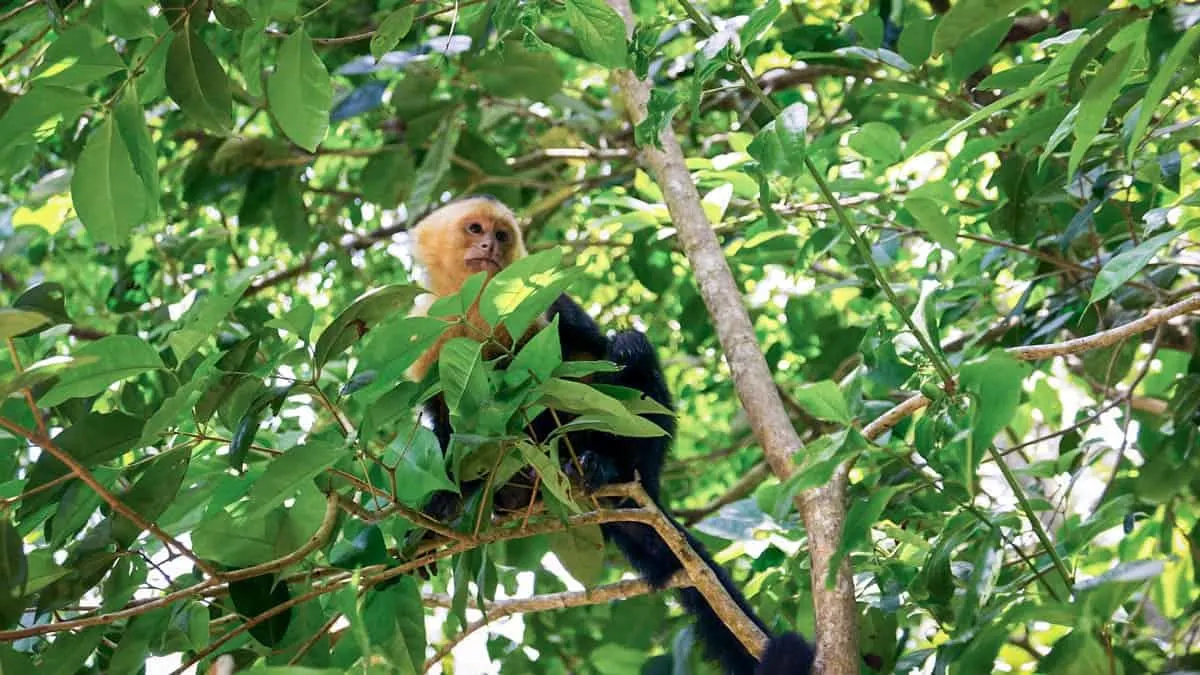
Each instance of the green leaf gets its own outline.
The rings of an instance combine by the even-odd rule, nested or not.
[[[173,504],[182,485],[191,460],[191,450],[187,447],[173,449],[155,456],[133,485],[120,496],[121,501],[148,522],[154,522]],[[123,547],[131,546],[142,532],[141,528],[122,516],[114,514],[109,517],[113,522],[113,538]]]
[[[72,201],[81,221],[95,241],[116,245],[124,244],[133,228],[142,223],[147,210],[146,188],[135,168],[130,152],[113,119],[105,120],[92,132],[81,154],[71,182]]]
[[[1089,301],[1095,303],[1105,298],[1143,269],[1162,247],[1183,233],[1181,230],[1174,230],[1147,239],[1131,249],[1118,254],[1105,263],[1097,275]]]
[[[68,633],[58,637],[44,653],[42,662],[37,671],[40,675],[74,675],[83,665],[99,644],[105,633],[105,626],[93,626],[74,633]]]
[[[192,534],[193,551],[200,557],[234,567],[241,567],[262,563],[293,552],[305,544],[320,527],[325,509],[325,497],[314,487],[305,485],[289,508],[277,507],[261,518],[237,517],[223,510],[207,513]]]
[[[940,205],[932,199],[919,198],[909,198],[904,201],[904,206],[913,217],[920,229],[929,234],[934,241],[948,250],[957,251],[958,247],[956,236],[959,228],[947,215],[943,214]]]
[[[989,353],[986,358],[976,360],[961,367],[960,374],[960,384],[963,390],[974,395],[971,404],[972,418],[969,454],[965,465],[969,467],[976,466],[996,435],[1012,420],[1020,402],[1023,382],[1030,369],[1029,365],[1018,361],[1005,352],[997,350]]]
[[[1106,651],[1093,634],[1085,621],[1083,625],[1075,625],[1073,631],[1057,641],[1049,654],[1042,658],[1038,665],[1037,671],[1055,675],[1090,675],[1111,671],[1112,661]]]
[[[194,304],[180,320],[180,328],[169,336],[167,342],[173,350],[178,361],[182,361],[189,357],[206,339],[215,333],[222,320],[234,307],[242,296],[254,277],[261,271],[262,265],[240,271],[227,281],[228,285],[223,291],[210,294]]]
[[[69,125],[75,122],[83,111],[93,106],[94,102],[91,98],[68,88],[43,85],[36,85],[14,101],[0,119],[0,176],[8,172],[24,169],[35,145],[53,135],[60,125]],[[27,149],[29,154],[23,162],[21,149]]]
[[[483,290],[479,303],[480,314],[492,327],[501,322],[513,336],[523,335],[539,316],[544,313],[579,274],[579,268],[561,271],[561,252],[558,248],[534,254],[518,260],[496,274]]]
[[[782,10],[779,0],[769,0],[759,5],[750,15],[740,32],[740,38],[743,49],[761,38],[781,14]]]
[[[550,535],[550,548],[574,578],[587,587],[593,587],[602,580],[605,569],[605,543],[599,525],[580,526]]]
[[[298,489],[349,453],[345,446],[327,442],[311,441],[290,449],[271,460],[263,474],[255,481],[248,494],[247,518],[262,518],[272,509],[294,495]]]
[[[295,143],[310,152],[314,152],[325,136],[329,125],[329,113],[332,106],[332,87],[328,72],[314,50],[311,38],[301,28],[284,40],[280,48],[276,69],[267,80],[267,93],[270,111],[284,133]]]
[[[121,99],[114,107],[113,114],[117,129],[132,162],[134,170],[141,182],[144,196],[145,206],[140,216],[142,223],[157,217],[160,186],[157,164],[157,152],[145,120],[145,112],[139,102],[138,90],[135,82],[129,82]],[[130,208],[128,202],[123,202],[123,207]]]
[[[176,34],[172,40],[167,53],[166,70],[166,86],[168,94],[193,121],[202,127],[220,134],[225,134],[231,131],[233,124],[232,95],[229,82],[223,67],[201,38],[188,28]]]
[[[534,469],[541,478],[541,488],[550,494],[552,498],[568,508],[571,512],[581,513],[582,509],[571,500],[569,481],[561,469],[559,464],[539,446],[528,442],[523,441],[516,444],[518,450],[523,461]]]
[[[889,165],[896,163],[903,157],[903,140],[898,131],[891,125],[878,122],[869,122],[848,138],[848,143],[850,147],[864,156]]]
[[[102,6],[104,25],[117,36],[127,40],[155,36],[154,22],[149,12],[149,0],[105,0]]]
[[[115,459],[131,449],[135,448],[142,429],[142,420],[122,412],[97,413],[92,412],[58,434],[53,439],[55,445],[87,468]],[[50,452],[44,452],[30,471],[24,487],[26,491],[30,491],[69,473],[67,466],[58,461]],[[22,500],[17,517],[22,520],[53,500],[56,492],[47,491],[32,495]]]
[[[332,358],[338,355],[379,322],[392,315],[405,313],[411,308],[413,301],[425,291],[419,286],[408,284],[396,284],[373,289],[360,296],[348,307],[342,311],[320,335],[314,348],[314,365],[320,369]]]
[[[211,354],[194,370],[189,381],[178,389],[162,403],[146,422],[140,442],[143,445],[154,445],[159,439],[159,435],[167,428],[178,425],[180,416],[192,408],[211,382],[214,369],[225,353],[217,351]]]
[[[9,339],[50,324],[50,320],[46,316],[39,312],[10,308],[0,308],[0,341]]]
[[[76,367],[95,360],[95,358],[80,359],[67,356],[54,356],[32,364],[19,374],[11,373],[5,378],[0,380],[0,400],[16,394],[25,388],[32,388],[58,375],[69,368]],[[4,310],[0,310],[1,318]]]
[[[40,84],[67,87],[85,87],[95,84],[111,74],[125,68],[125,64],[107,40],[107,36],[88,24],[78,24],[57,37],[47,50],[41,62],[31,75],[31,81]]]
[[[932,52],[932,41],[939,17],[931,17],[914,20],[910,19],[906,21],[898,39],[897,48],[900,55],[909,63],[915,66],[921,65],[928,59]]]
[[[666,431],[650,420],[633,413],[618,400],[584,383],[554,378],[544,383],[540,388],[542,395],[540,402],[551,408],[579,414],[588,414],[613,425],[613,433],[624,436],[637,437],[656,437],[666,435]]]
[[[416,14],[416,4],[407,4],[391,12],[380,24],[370,42],[370,51],[373,57],[377,61],[386,53],[392,50],[409,32],[413,24]]]
[[[449,169],[451,160],[461,132],[461,125],[456,115],[450,115],[443,120],[428,152],[423,159],[417,172],[416,179],[407,203],[408,213],[421,215],[434,200],[443,178]]]
[[[840,388],[833,382],[828,379],[818,382],[804,385],[796,389],[793,394],[797,402],[808,412],[819,419],[849,425],[853,420],[853,416]]]
[[[20,532],[16,529],[6,515],[0,522],[0,612],[10,598],[17,598],[24,594],[24,587],[28,577],[28,565]]]
[[[396,498],[403,503],[413,505],[422,505],[428,496],[439,490],[458,492],[458,487],[448,477],[443,453],[433,432],[425,427],[419,427],[410,434],[399,434],[389,448],[384,459],[385,464],[395,469],[397,489]]]
[[[475,57],[467,61],[479,80],[481,87],[490,94],[502,98],[517,98],[522,96],[539,101],[547,101],[562,89],[564,76],[561,67],[550,53],[529,51],[518,42],[508,41],[503,46],[498,58],[493,55]]]
[[[39,398],[39,404],[48,407],[56,406],[72,398],[90,396],[104,392],[112,383],[146,372],[163,368],[163,363],[156,350],[140,338],[129,335],[112,335],[83,346],[75,352],[77,357],[94,357],[94,360],[61,374],[57,383]]]
[[[468,338],[453,338],[442,345],[438,362],[438,370],[447,406],[452,413],[469,414],[475,411],[487,396],[489,389],[487,377],[482,359],[482,344]]]
[[[1193,49],[1200,38],[1200,25],[1193,25],[1173,47],[1158,69],[1147,88],[1139,106],[1135,123],[1129,139],[1128,148],[1128,156],[1133,157],[1138,156],[1137,149],[1145,135],[1154,116],[1153,114],[1171,82],[1179,73],[1186,59],[1193,53]]]
[[[250,28],[253,24],[254,20],[250,13],[246,8],[226,2],[222,0],[218,0],[212,4],[213,14],[222,25],[232,30],[242,30]]]
[[[941,19],[934,33],[933,46],[933,53],[938,54],[953,49],[979,30],[1008,15],[1027,4],[1029,0],[961,0],[952,4],[948,12]]]
[[[831,562],[830,574],[836,574],[837,565],[850,551],[866,542],[874,525],[878,522],[883,511],[894,496],[906,488],[903,484],[884,487],[879,487],[874,490],[864,499],[855,500],[847,513],[846,522],[841,540]]]
[[[599,64],[611,68],[622,68],[627,66],[628,60],[625,25],[619,14],[602,0],[566,0],[566,18],[587,57]]]
[[[1068,164],[1068,176],[1074,175],[1086,152],[1097,134],[1103,126],[1109,110],[1119,94],[1130,72],[1133,61],[1132,57],[1136,48],[1140,48],[1140,44],[1130,44],[1109,59],[1089,84],[1080,103],[1079,110],[1074,130],[1075,141],[1072,147]]]
[[[556,315],[551,323],[534,335],[519,351],[505,371],[505,384],[511,387],[518,387],[531,379],[537,384],[551,379],[555,370],[562,362],[562,354],[559,336],[559,321],[560,317]]]
[[[860,45],[869,49],[879,49],[882,45],[884,34],[884,23],[878,13],[871,11],[854,17],[850,22],[858,36]]]
[[[661,148],[661,135],[664,130],[669,127],[675,113],[681,104],[673,89],[655,88],[651,90],[650,99],[647,105],[647,117],[636,125],[634,132],[635,142],[639,147],[652,147]]]

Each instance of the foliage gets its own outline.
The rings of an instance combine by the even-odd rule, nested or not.
[[[55,0],[8,3],[0,13],[0,331],[7,348],[0,385],[0,671],[137,672],[151,656],[181,666],[228,654],[241,665],[353,670],[485,672],[489,660],[517,673],[712,672],[691,653],[687,621],[664,593],[524,614],[523,633],[478,633],[444,662],[430,657],[478,616],[477,603],[567,590],[559,560],[590,586],[614,581],[627,571],[588,529],[557,535],[565,516],[589,510],[558,469],[558,440],[536,447],[519,437],[524,418],[547,406],[584,413],[577,425],[650,435],[637,403],[577,381],[604,364],[562,364],[551,332],[539,333],[505,374],[471,341],[452,341],[431,377],[412,383],[405,370],[479,292],[482,278],[423,318],[405,318],[416,294],[404,230],[445,196],[488,191],[521,213],[533,251],[526,267],[482,292],[489,324],[521,329],[564,287],[609,327],[642,326],[660,347],[682,421],[664,488],[669,504],[693,522],[772,626],[814,633],[805,534],[790,498],[852,458],[849,513],[839,552],[854,567],[864,663],[869,672],[1022,670],[1052,673],[1134,673],[1200,669],[1193,645],[1200,576],[1200,349],[1186,319],[1074,356],[1022,364],[1004,349],[1092,334],[1197,294],[1200,14],[1194,5],[1149,1],[634,2],[637,30],[625,40],[620,16],[602,1]],[[764,480],[716,513],[706,507],[762,461],[659,187],[635,160],[673,126],[795,423],[808,441],[792,481]],[[424,499],[464,478],[490,477],[493,487],[531,463],[546,510],[488,524],[480,502],[452,525],[457,541],[432,553],[412,548]],[[626,67],[653,81],[650,116],[635,128],[617,104],[612,70]],[[449,399],[457,435],[446,459],[412,410],[438,390]],[[917,390],[933,401],[876,440],[863,439],[862,427]],[[411,573],[435,554],[442,561],[429,581]]]

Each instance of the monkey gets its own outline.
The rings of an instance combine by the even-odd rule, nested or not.
[[[428,214],[410,232],[415,260],[424,271],[432,296],[454,295],[469,276],[485,270],[489,280],[499,271],[527,253],[514,212],[497,200],[487,195],[457,199]],[[675,405],[653,345],[641,331],[627,329],[608,336],[580,305],[563,292],[528,332],[516,339],[498,330],[496,337],[505,347],[517,347],[556,318],[563,361],[603,359],[618,365],[618,371],[593,373],[592,383],[630,387],[672,412]],[[742,611],[770,638],[761,663],[748,652],[695,587],[679,589],[680,604],[695,617],[697,633],[706,657],[719,663],[729,675],[806,675],[812,672],[815,648],[797,633],[772,634],[734,584],[728,573],[715,563],[703,545],[668,515],[668,519],[710,569]],[[648,412],[644,416],[668,433],[655,437],[621,437],[598,431],[572,432],[569,437],[587,488],[594,490],[604,485],[639,481],[648,496],[663,510],[660,489],[662,467],[676,430],[675,416]],[[602,535],[617,546],[633,569],[657,589],[662,589],[683,566],[652,526],[638,523],[615,522],[601,524]],[[473,305],[465,319],[478,331],[458,324],[425,352],[411,368],[409,376],[419,382],[437,360],[442,345],[451,337],[488,335],[488,328]],[[442,450],[446,453],[453,432],[446,404],[440,393],[423,404]],[[544,411],[528,424],[527,433],[538,443],[569,417]],[[451,491],[432,495],[425,513],[445,519],[462,500]],[[498,355],[504,349],[484,347],[485,357]],[[631,500],[620,500],[614,507],[637,507]],[[464,496],[480,486],[463,483]],[[495,495],[496,508],[501,508],[503,487]],[[429,308],[430,300],[413,310],[417,314]]]

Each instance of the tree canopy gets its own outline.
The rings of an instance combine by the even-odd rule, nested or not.
[[[337,0],[13,0],[0,9],[0,537],[0,672],[180,672],[222,661],[247,672],[710,673],[679,605],[635,578],[596,526],[617,515],[578,491],[559,468],[559,437],[538,445],[518,433],[531,412],[548,407],[582,414],[572,425],[646,435],[645,403],[579,381],[604,363],[563,363],[553,331],[539,332],[502,371],[470,340],[451,342],[431,377],[416,383],[405,372],[452,320],[407,316],[419,292],[406,230],[438,204],[464,194],[492,194],[519,214],[531,255],[485,284],[480,276],[439,306],[450,317],[477,299],[488,324],[520,332],[564,290],[608,329],[639,328],[656,344],[677,402],[678,429],[664,477],[663,504],[712,549],[771,628],[813,635],[840,672],[951,672],[1140,673],[1200,670],[1200,354],[1191,317],[1200,307],[1200,5],[1159,0],[809,0]],[[520,514],[495,515],[478,500],[455,522],[435,522],[420,512],[430,494],[482,476],[493,489],[526,465],[535,469],[539,500]],[[446,457],[415,410],[437,391],[450,402],[456,434]],[[752,324],[752,341],[730,329],[714,289],[731,276]],[[763,399],[787,411],[787,435],[775,434],[759,413]],[[854,609],[849,625],[824,599],[841,597]],[[706,256],[701,235],[719,241],[721,256]],[[766,362],[768,382],[743,365]]]

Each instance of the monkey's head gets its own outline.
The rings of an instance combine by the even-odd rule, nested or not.
[[[464,281],[475,272],[486,271],[489,277],[526,254],[522,236],[513,213],[504,204],[490,197],[470,197],[451,202],[432,212],[418,223],[411,231],[415,258],[427,273],[431,291],[438,296],[450,295],[458,291]]]

